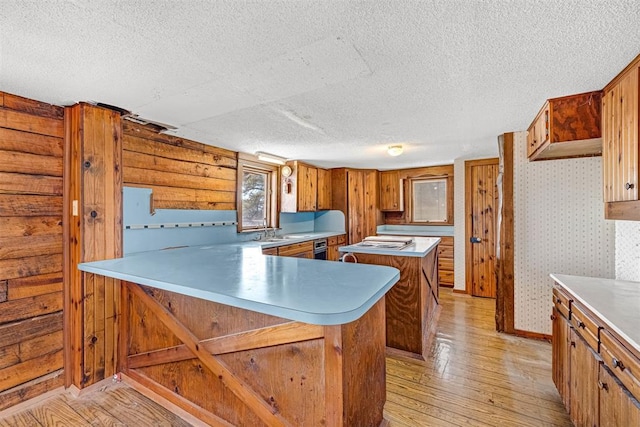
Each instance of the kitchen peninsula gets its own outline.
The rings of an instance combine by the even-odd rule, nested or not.
[[[120,329],[120,371],[209,424],[220,425],[323,425],[340,426],[359,425],[376,426],[384,423],[383,409],[386,398],[385,374],[384,295],[399,279],[398,269],[379,266],[349,265],[341,263],[262,255],[258,243],[188,247],[140,253],[117,259],[80,264],[82,271],[123,280],[123,310]]]
[[[384,244],[376,245],[363,243],[340,247],[339,251],[351,258],[344,261],[395,267],[400,270],[400,281],[385,295],[386,343],[388,352],[425,360],[428,354],[430,338],[433,332],[439,311],[438,270],[438,259],[437,248],[441,238],[435,237],[410,237],[411,242],[408,246],[397,249],[391,248]],[[394,236],[380,236],[381,241],[394,239]],[[407,239],[407,236],[396,236],[398,240]]]

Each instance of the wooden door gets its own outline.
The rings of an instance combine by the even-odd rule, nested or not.
[[[378,194],[379,182],[378,171],[374,170],[364,170],[363,172],[364,196],[362,208],[361,208],[364,213],[363,234],[362,239],[368,236],[372,236],[377,234],[377,226],[379,222]]]
[[[331,171],[329,170],[318,168],[317,171],[317,210],[327,210],[332,209],[331,196]]]
[[[402,182],[399,176],[399,171],[383,171],[379,173],[380,181],[380,211],[403,211],[403,201]]]
[[[599,395],[598,384],[599,366],[601,362],[600,358],[578,334],[574,328],[570,328],[570,387],[569,410],[571,419],[575,426],[594,426],[598,425],[599,417]]]
[[[599,380],[598,384],[600,389],[599,396],[600,409],[599,420],[601,427],[636,426],[640,426],[640,403],[629,393],[618,379],[603,365],[600,365]]]
[[[300,163],[298,165],[298,212],[312,212],[316,210],[317,198],[317,169]]]
[[[365,218],[365,213],[363,209],[364,205],[364,175],[362,171],[350,170],[347,173],[348,225],[348,230],[349,244],[354,244],[359,242],[366,236],[364,228]]]
[[[570,326],[568,321],[554,306],[552,317],[552,379],[558,390],[565,407],[569,408],[570,394],[569,374],[570,364]]]
[[[466,258],[466,291],[474,296],[496,298],[495,250],[497,201],[498,194],[496,184],[498,173],[498,158],[492,158],[465,162],[465,178],[466,194],[465,198]]]

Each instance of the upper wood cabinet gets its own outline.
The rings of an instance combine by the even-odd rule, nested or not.
[[[292,170],[290,176],[286,176],[282,175],[281,212],[293,213],[296,212],[311,212],[316,211],[317,203],[317,168],[298,161],[294,161],[286,163]]]
[[[602,91],[596,91],[551,99],[547,100],[528,129],[527,144],[527,154],[530,160],[544,160],[573,157],[596,156],[602,154],[601,111],[601,105]]]
[[[332,209],[332,200],[331,185],[331,171],[329,170],[318,168],[317,171],[317,210],[328,210]]]
[[[378,205],[378,170],[364,170],[339,168],[331,170],[332,182],[332,201],[333,209],[340,210],[345,214],[345,228],[348,232],[348,244],[354,244],[362,241],[365,237],[376,234],[378,223],[381,223]]]
[[[395,171],[385,171],[379,172],[380,183],[379,194],[380,211],[404,211],[404,203],[403,184],[398,171]]]
[[[638,138],[639,126],[639,100],[640,55],[603,89],[603,115],[602,119],[603,139],[603,194],[606,205],[605,217],[609,219],[625,219],[640,220],[640,204],[638,196],[638,173],[639,161],[638,154],[639,142]]]

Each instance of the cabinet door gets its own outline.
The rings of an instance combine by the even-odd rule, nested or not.
[[[603,117],[602,121],[603,135],[603,171],[604,201],[609,202],[638,200],[638,109],[639,69],[636,67],[631,69],[621,78],[619,82],[605,92],[603,96]]]
[[[332,171],[318,168],[317,171],[317,210],[327,210],[332,209],[331,198],[331,172]]]
[[[598,356],[579,335],[574,328],[570,328],[570,398],[569,411],[571,419],[575,426],[597,426],[599,419],[599,392],[598,383],[599,367],[601,360]]]
[[[364,213],[364,234],[361,240],[368,236],[372,236],[377,234],[377,229],[379,212],[378,193],[379,184],[378,171],[374,170],[363,170],[364,196],[363,204],[362,208]]]
[[[552,323],[552,377],[557,389],[566,408],[569,409],[570,397],[570,385],[569,381],[570,359],[570,328],[569,321],[553,306]]]
[[[317,168],[302,164],[298,164],[298,184],[297,188],[298,192],[298,211],[303,212],[315,211],[317,204]]]
[[[605,366],[601,364],[599,373],[600,401],[600,415],[599,419],[601,427],[640,426],[640,404]]]
[[[402,181],[400,180],[398,171],[383,171],[379,173],[380,181],[379,195],[380,197],[380,211],[403,211],[403,194]]]

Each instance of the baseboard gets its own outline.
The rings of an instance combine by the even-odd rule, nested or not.
[[[59,395],[65,392],[64,385],[59,387],[51,390],[30,399],[19,403],[15,405],[0,411],[0,419],[9,417],[28,408],[36,406],[43,401],[48,399]]]
[[[454,293],[467,294],[466,290],[453,288],[452,290],[453,292]]]
[[[525,338],[540,340],[551,342],[552,336],[550,335],[545,334],[536,332],[527,331],[515,329],[514,331],[514,335]]]

